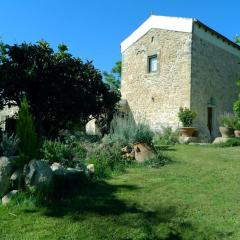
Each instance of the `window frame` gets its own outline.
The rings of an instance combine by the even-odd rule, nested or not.
[[[148,56],[147,63],[147,72],[150,73],[157,73],[158,71],[158,55],[156,54],[152,54],[154,55]],[[156,70],[154,71],[150,70],[153,68],[151,66],[153,58],[154,59],[156,59]]]

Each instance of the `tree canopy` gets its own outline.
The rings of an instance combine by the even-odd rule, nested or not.
[[[74,57],[68,52],[68,48],[65,44],[60,44],[55,52],[46,41],[40,41],[35,44],[30,44],[26,43],[10,45],[0,43],[0,109],[7,105],[11,106],[14,105],[20,106],[22,98],[26,95],[29,103],[30,110],[35,118],[37,125],[44,129],[46,134],[51,134],[66,126],[70,121],[74,123],[79,122],[85,124],[91,116],[96,118],[107,112],[111,112],[119,99],[119,95],[112,91],[108,85],[103,82],[101,74],[93,65],[90,61],[84,62],[79,58]]]
[[[119,93],[120,86],[121,82],[121,71],[122,63],[121,61],[117,61],[112,69],[110,73],[109,73],[106,71],[103,72],[104,80],[109,86],[112,90],[118,93]]]

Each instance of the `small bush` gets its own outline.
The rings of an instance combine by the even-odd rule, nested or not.
[[[118,144],[114,144],[112,145],[101,145],[95,148],[89,155],[87,161],[89,163],[94,164],[95,170],[94,177],[97,179],[101,179],[109,177],[112,173],[117,172],[115,173],[124,171],[125,167],[126,167],[127,163],[122,157],[121,150],[121,146]]]
[[[56,140],[54,141],[49,140],[45,140],[43,143],[41,150],[42,158],[46,160],[51,164],[55,162],[57,162],[64,166],[69,166],[71,165],[70,162],[73,158],[73,155],[71,149],[66,145],[61,142]]]
[[[4,156],[10,157],[11,156],[15,156],[17,153],[19,141],[17,137],[16,136],[12,134],[13,135],[8,135],[7,133],[3,133],[2,135],[2,139],[0,144],[1,154]]]
[[[234,128],[234,123],[236,122],[236,118],[233,114],[227,113],[225,113],[219,116],[219,122],[220,126],[224,127],[233,128]]]
[[[128,145],[128,144],[133,142],[134,140],[134,136],[136,129],[136,125],[131,117],[126,117],[122,118],[117,116],[115,117],[114,117],[111,123],[109,136],[108,134],[106,138],[105,136],[103,139],[103,143],[104,141],[107,143],[119,143],[122,145]]]
[[[133,145],[135,143],[145,143],[150,146],[151,146],[154,134],[147,125],[142,124],[138,124],[136,127],[136,128],[133,138],[133,143],[132,141]]]
[[[160,151],[158,151],[155,156],[156,157],[150,158],[152,159],[146,160],[143,164],[146,166],[148,166],[152,168],[158,168],[167,164],[171,162],[171,159],[166,155],[165,155]]]
[[[234,130],[240,130],[240,119],[236,119],[236,120],[233,125]]]
[[[236,115],[238,118],[239,120],[240,118],[240,99],[236,101],[233,106],[233,110]]]
[[[183,127],[191,127],[193,123],[193,121],[196,117],[196,113],[187,108],[182,108],[182,106],[179,110],[178,116],[180,121],[182,122]]]
[[[113,122],[112,120],[110,134],[104,137],[102,141],[106,144],[117,143],[121,145],[121,146],[132,145],[132,144],[140,142],[145,143],[151,145],[154,134],[147,125],[141,124],[135,124],[132,118],[127,117],[123,118],[119,117],[114,117]]]
[[[219,147],[223,147],[221,148],[230,147],[235,147],[240,146],[240,138],[233,138],[229,139],[227,142],[217,143],[219,144],[215,144],[212,146]]]
[[[161,132],[155,135],[153,139],[153,145],[156,147],[164,145],[173,145],[177,143],[178,143],[179,134],[178,131],[173,131],[171,127],[163,127]]]
[[[22,165],[26,163],[27,163],[32,159],[38,156],[38,147],[37,135],[35,127],[33,122],[33,118],[29,110],[29,106],[26,97],[24,97],[21,103],[20,109],[17,118],[16,129],[16,133],[18,140],[19,138],[19,143],[18,148],[19,146],[20,160],[22,162],[18,163]]]

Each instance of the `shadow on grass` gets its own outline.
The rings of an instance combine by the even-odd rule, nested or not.
[[[185,222],[178,221],[179,215],[176,211],[177,206],[163,206],[159,204],[152,206],[148,203],[146,207],[143,204],[139,205],[140,199],[136,203],[133,196],[135,192],[144,191],[143,189],[131,184],[110,184],[104,181],[88,183],[82,187],[71,197],[53,200],[51,204],[45,205],[41,212],[45,216],[52,218],[62,219],[66,217],[66,221],[80,226],[85,224],[85,227],[92,229],[88,233],[91,239],[105,239],[132,240],[136,239],[149,240],[168,240],[213,239],[212,236],[217,237],[216,239],[221,239],[220,234],[212,231],[206,233],[194,226],[189,222]],[[26,210],[26,214],[32,214],[36,211],[30,211]],[[124,198],[118,196],[124,196]]]
[[[98,182],[87,184],[84,189],[80,190],[77,196],[66,199],[59,200],[55,200],[53,204],[48,205],[43,213],[45,216],[59,218],[66,216],[73,222],[81,222],[89,218],[105,217],[111,222],[110,225],[112,225],[116,228],[120,227],[125,229],[130,232],[135,230],[140,231],[143,238],[136,238],[138,239],[161,240],[181,240],[182,238],[181,233],[179,233],[174,230],[168,229],[168,234],[164,237],[160,237],[156,230],[160,225],[167,225],[176,214],[176,208],[171,206],[158,208],[157,210],[147,210],[143,207],[133,202],[120,199],[116,196],[116,192],[126,191],[128,195],[134,194],[134,191],[138,191],[142,189],[134,185],[127,184],[121,185],[111,185],[104,181]],[[102,238],[107,239],[111,238],[104,238],[107,231],[107,229],[99,229],[96,227],[94,231],[96,231],[98,235],[102,235]],[[119,239],[136,239],[135,237],[130,237],[128,238],[116,238]],[[191,228],[190,223],[188,228]]]

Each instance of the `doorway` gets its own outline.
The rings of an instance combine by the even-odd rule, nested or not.
[[[213,124],[213,107],[208,107],[208,128],[211,136],[212,138]]]

